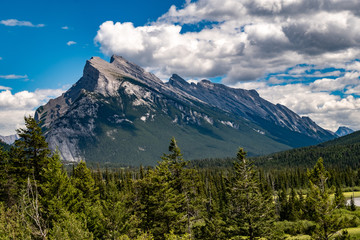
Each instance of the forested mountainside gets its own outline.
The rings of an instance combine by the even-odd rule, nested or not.
[[[351,134],[313,146],[295,149],[254,158],[254,160],[258,166],[273,168],[302,167],[308,167],[313,166],[316,160],[320,157],[324,158],[329,166],[343,168],[360,168],[360,132],[358,131]]]

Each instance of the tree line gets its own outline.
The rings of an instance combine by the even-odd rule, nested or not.
[[[316,239],[349,239],[349,233],[340,229],[359,225],[360,221],[356,214],[350,214],[357,211],[356,206],[346,207],[344,197],[339,186],[334,189],[328,185],[332,175],[325,168],[321,157],[314,167],[306,172],[304,188],[295,188],[285,184],[290,179],[271,180],[268,173],[260,170],[246,156],[246,152],[240,147],[231,169],[200,169],[189,166],[189,162],[184,160],[176,140],[172,138],[169,145],[169,153],[163,155],[155,167],[140,167],[136,169],[98,169],[90,170],[83,160],[67,172],[62,164],[58,153],[50,151],[39,126],[32,117],[25,117],[25,129],[17,130],[20,138],[9,151],[0,150],[0,239],[186,239],[284,239],[288,236],[304,234]],[[335,191],[335,197],[330,196],[330,191]]]

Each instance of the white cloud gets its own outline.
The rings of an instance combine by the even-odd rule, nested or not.
[[[2,86],[0,86],[0,90],[12,90],[10,87]]]
[[[69,46],[77,44],[77,42],[73,41],[68,41],[67,44]]]
[[[0,78],[5,79],[25,79],[29,77],[26,75],[22,75],[10,74],[8,75],[0,75]]]
[[[4,87],[0,87],[0,89],[4,89],[4,91],[0,91],[0,135],[7,135],[14,134],[16,129],[23,126],[24,122],[23,117],[26,115],[33,115],[36,108],[44,104],[51,98],[57,97],[63,93],[64,89],[40,89],[33,92],[25,91],[20,92],[13,94],[10,88]]]
[[[118,54],[165,78],[175,72],[187,79],[196,79],[216,77],[222,77],[222,83],[247,88],[255,88],[270,101],[282,103],[294,111],[311,117],[322,126],[334,130],[341,124],[360,130],[360,118],[355,118],[360,108],[358,97],[350,94],[360,95],[360,62],[355,60],[360,56],[360,6],[357,0],[340,1],[336,0],[311,1],[305,0],[241,0],[199,0],[187,2],[181,9],[173,6],[156,21],[143,26],[136,27],[131,23],[112,22],[108,21],[101,24],[94,41],[99,44],[102,52],[107,55]],[[316,79],[312,84],[308,78]],[[196,29],[192,31],[183,31],[192,28]]]
[[[360,52],[360,18],[356,11],[351,11],[357,6],[356,2],[341,7],[337,2],[326,0],[326,4],[317,6],[317,2],[309,5],[306,1],[288,1],[270,0],[265,3],[261,1],[213,0],[200,0],[196,2],[189,2],[181,9],[172,6],[167,13],[154,22],[144,26],[134,27],[132,23],[127,22],[123,23],[104,22],[99,28],[95,41],[100,44],[100,49],[107,55],[118,54],[154,71],[167,75],[177,72],[186,78],[226,76],[222,82],[230,84],[240,81],[255,80],[271,72],[282,71],[290,67],[303,63],[321,65],[327,62],[338,64],[346,62],[356,58]],[[196,24],[204,21],[215,21],[200,31],[190,32],[182,32],[182,24]],[[296,8],[298,12],[292,11]]]
[[[336,131],[339,126],[347,126],[356,130],[360,129],[359,121],[360,117],[360,99],[349,95],[342,98],[341,96],[332,94],[332,91],[341,90],[343,92],[344,86],[358,80],[345,75],[346,76],[335,79],[322,79],[308,85],[303,83],[270,86],[264,81],[247,82],[235,84],[235,87],[249,89],[256,89],[262,97],[274,103],[279,103],[286,106],[297,113],[303,116],[308,116],[318,124],[324,128],[334,131]],[[352,90],[353,91],[359,91],[359,85]],[[325,88],[327,84],[329,88]]]
[[[43,27],[46,25],[42,24],[37,24],[35,25],[29,21],[20,21],[16,19],[9,19],[7,20],[2,20],[1,19],[0,24],[7,26],[18,26],[35,27]]]
[[[0,60],[3,60],[2,56],[1,58],[0,56]]]
[[[69,28],[68,26],[64,26],[62,27],[61,28],[61,29],[66,30],[70,29]]]

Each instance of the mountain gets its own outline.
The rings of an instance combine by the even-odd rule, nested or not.
[[[313,146],[294,149],[276,153],[254,158],[255,163],[260,166],[267,168],[273,168],[277,169],[282,168],[295,168],[293,167],[309,168],[313,166],[320,157],[323,157],[325,166],[332,166],[338,168],[354,168],[356,169],[360,167],[360,131],[359,131]]]
[[[354,132],[355,131],[349,128],[344,126],[340,126],[336,132],[335,133],[336,135],[340,137],[350,134]]]
[[[87,61],[81,78],[67,92],[37,109],[35,119],[41,120],[47,141],[52,149],[58,148],[64,160],[71,161],[85,160],[95,162],[115,162],[127,165],[154,165],[163,153],[167,152],[167,147],[172,136],[177,139],[186,159],[213,157],[235,156],[238,146],[244,147],[251,156],[289,149],[295,147],[310,145],[334,138],[335,134],[321,128],[308,118],[299,116],[284,106],[273,104],[261,98],[255,90],[236,89],[204,80],[196,84],[189,84],[175,73],[167,83],[162,82],[159,78],[121,57],[113,55],[109,63],[95,56]]]
[[[13,144],[15,141],[19,139],[20,138],[16,135],[18,134],[13,134],[15,135],[3,136],[0,135],[0,140],[9,145]]]

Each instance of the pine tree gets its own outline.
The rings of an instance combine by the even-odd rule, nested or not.
[[[91,171],[86,165],[85,161],[81,161],[74,169],[71,181],[75,188],[78,189],[81,194],[79,198],[79,209],[80,213],[84,214],[87,224],[88,229],[93,233],[95,238],[99,238],[105,234],[106,220],[102,210],[101,202],[99,201],[100,197],[98,192],[98,188],[96,187],[94,178],[92,176]]]
[[[287,193],[285,187],[281,187],[283,188],[279,191],[278,202],[277,200],[279,216],[281,221],[286,220],[288,220],[289,214],[288,204],[288,200]]]
[[[354,198],[355,197],[351,196],[350,203],[350,207],[349,207],[351,211],[355,211],[356,209],[355,200],[354,202]]]
[[[81,191],[82,194],[84,199],[90,200],[92,201],[98,199],[99,195],[98,196],[97,190],[98,190],[95,185],[95,181],[92,176],[91,171],[88,167],[87,169],[86,163],[84,161],[80,161],[80,162],[74,169],[72,177],[72,182],[75,188],[76,188]]]
[[[41,202],[44,207],[45,215],[48,221],[52,226],[54,221],[55,222],[62,220],[63,212],[68,211],[74,212],[78,210],[80,201],[80,195],[78,190],[74,188],[66,172],[63,170],[59,155],[58,153],[55,153],[50,159],[48,166],[44,170],[44,181],[41,187],[42,191],[41,198],[40,197]]]
[[[308,220],[312,220],[317,223],[316,228],[313,234],[313,238],[327,240],[331,238],[336,232],[342,228],[342,223],[338,221],[337,217],[334,214],[334,210],[338,207],[330,201],[329,192],[327,186],[327,181],[330,176],[328,172],[325,169],[322,158],[319,159],[312,170],[308,172],[309,182],[310,186],[310,190],[308,195],[306,199],[306,205],[308,206],[308,210],[313,211],[307,215],[311,218]]]
[[[336,208],[341,208],[345,207],[346,204],[346,200],[344,195],[342,191],[340,186],[336,186],[335,194],[334,199],[334,204]]]
[[[164,239],[166,234],[173,230],[176,234],[185,232],[185,221],[184,214],[181,210],[181,206],[183,205],[185,200],[183,195],[180,195],[171,185],[171,173],[169,167],[169,163],[165,161],[161,161],[155,169],[149,169],[143,179],[136,180],[134,184],[135,191],[130,203],[133,208],[133,220],[138,222],[138,226],[142,232],[150,232],[154,235],[155,239]]]
[[[198,219],[200,216],[200,212],[202,204],[200,199],[198,196],[198,190],[200,187],[200,181],[198,173],[193,169],[186,168],[188,162],[183,159],[181,151],[177,144],[177,143],[174,137],[170,140],[169,149],[170,154],[165,154],[162,158],[163,161],[169,164],[169,169],[171,173],[169,182],[171,187],[175,189],[179,198],[184,199],[183,203],[180,207],[179,211],[185,213],[186,221],[186,232],[191,236],[192,232],[191,230],[193,225]]]
[[[263,194],[260,190],[257,172],[254,168],[253,163],[245,158],[246,154],[242,148],[240,148],[237,154],[237,158],[234,164],[235,175],[233,181],[230,191],[231,197],[230,209],[231,219],[235,235],[240,236],[247,236],[251,240],[261,237],[268,236],[271,234],[271,226],[274,219],[274,206],[272,197],[267,194]]]
[[[25,123],[26,128],[22,129],[22,128],[16,130],[20,138],[19,140],[15,141],[15,145],[20,151],[20,158],[26,161],[26,166],[32,170],[34,175],[35,180],[39,181],[41,184],[43,180],[43,168],[46,167],[49,162],[51,152],[46,141],[44,136],[42,134],[42,130],[33,117],[29,116],[30,117],[24,117]],[[34,177],[28,176],[32,179]]]

